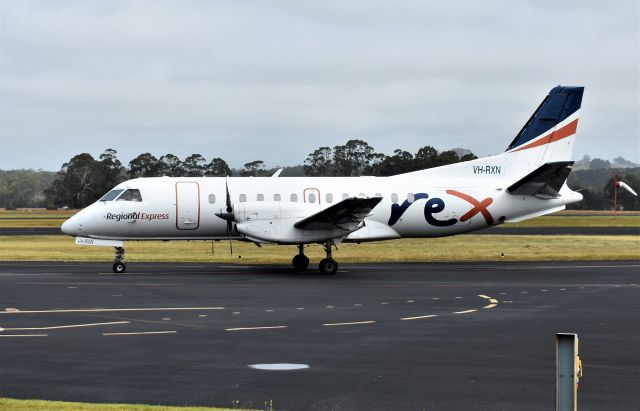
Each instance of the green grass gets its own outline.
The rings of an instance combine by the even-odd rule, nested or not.
[[[520,223],[506,224],[499,226],[505,229],[520,227],[640,227],[640,215],[620,215],[616,216],[612,215],[582,216],[570,215],[553,215],[549,216],[544,216],[521,222]]]
[[[608,212],[584,212],[590,215],[568,211],[564,211],[553,215],[540,217],[519,223],[507,224],[502,225],[501,228],[505,229],[521,227],[640,227],[640,216],[637,212],[631,213],[622,212],[615,216]],[[58,227],[68,218],[75,214],[78,210],[53,210],[31,209],[9,210],[0,209],[0,228],[45,228]]]
[[[101,404],[70,402],[33,400],[21,400],[5,398],[0,398],[0,410],[7,411],[68,411],[230,411],[233,409],[225,408],[190,407],[156,406],[150,405],[128,404]],[[238,408],[232,410],[238,411]]]
[[[565,235],[548,236],[530,235],[465,235],[461,236],[427,239],[406,239],[358,244],[342,244],[334,254],[334,258],[343,263],[365,262],[374,263],[380,262],[489,261],[503,260],[512,261],[525,261],[638,259],[640,255],[640,236],[587,236]],[[125,243],[127,262],[188,262],[262,264],[290,264],[292,257],[298,252],[294,246],[264,245],[261,249],[250,243],[233,241],[234,256],[230,256],[228,241],[215,242],[213,254],[211,241],[129,241]],[[73,238],[61,235],[45,236],[0,236],[0,261],[112,261],[114,256],[113,247],[76,246]],[[314,264],[324,257],[322,247],[314,245],[304,250]]]

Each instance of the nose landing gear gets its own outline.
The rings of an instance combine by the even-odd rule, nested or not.
[[[125,251],[124,247],[115,247],[116,252],[113,267],[113,272],[118,274],[123,273],[126,271],[126,265],[124,261],[124,257]]]

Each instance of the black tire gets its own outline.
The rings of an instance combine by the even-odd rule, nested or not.
[[[319,264],[320,273],[328,275],[332,275],[336,273],[338,268],[338,263],[334,260],[331,258],[326,258],[322,260],[321,260]]]
[[[299,271],[303,271],[306,270],[309,264],[309,258],[306,256],[302,254],[298,254],[292,259],[292,263],[295,269]]]
[[[126,270],[126,266],[124,263],[120,262],[117,262],[113,264],[113,269],[114,273],[124,273]]]

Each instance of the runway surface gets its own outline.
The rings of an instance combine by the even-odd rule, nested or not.
[[[554,407],[554,337],[556,332],[578,332],[584,371],[579,393],[579,409],[638,410],[640,397],[640,261],[612,262],[342,265],[336,276],[323,276],[313,272],[298,274],[285,266],[235,266],[183,264],[129,264],[127,274],[113,275],[108,264],[2,263],[0,277],[0,396],[95,402],[137,402],[154,404],[235,406],[262,409],[268,404],[279,410],[427,409],[432,410],[546,410]],[[295,370],[277,370],[287,364],[309,367]],[[263,363],[273,371],[250,367]]]
[[[501,235],[640,235],[640,227],[520,227],[498,226],[475,231],[468,234]],[[41,235],[62,235],[63,233],[57,228],[0,228],[0,236],[18,236]]]

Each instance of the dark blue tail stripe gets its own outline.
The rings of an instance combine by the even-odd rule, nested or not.
[[[553,88],[509,146],[507,151],[522,145],[541,135],[551,129],[564,120],[580,108],[584,87],[568,87],[558,86]]]

